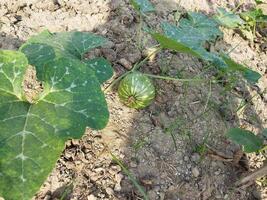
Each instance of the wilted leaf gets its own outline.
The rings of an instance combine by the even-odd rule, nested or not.
[[[234,142],[238,144],[243,146],[244,150],[246,153],[250,153],[255,152],[259,150],[263,147],[263,140],[258,137],[251,132],[243,129],[237,128],[232,128],[228,131],[227,136],[228,138]]]

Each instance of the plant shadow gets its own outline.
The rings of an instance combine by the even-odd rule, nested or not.
[[[244,127],[257,132],[266,127],[266,123],[259,113],[262,108],[257,107],[256,103],[260,102],[262,107],[262,97],[258,94],[262,92],[255,86],[250,87],[244,80],[238,78],[238,83],[232,86],[233,90],[227,90],[232,84],[224,85],[204,83],[184,83],[159,80],[154,80],[157,90],[157,96],[152,105],[145,109],[139,111],[128,108],[121,104],[115,90],[105,93],[110,111],[110,121],[107,127],[100,131],[93,131],[88,129],[82,139],[69,141],[51,176],[57,177],[55,187],[43,187],[34,199],[38,200],[45,199],[78,199],[82,200],[105,199],[135,200],[142,199],[141,195],[118,164],[112,160],[110,153],[116,155],[125,165],[144,189],[150,199],[174,200],[179,199],[188,200],[201,199],[253,199],[258,193],[255,185],[243,189],[234,187],[235,181],[248,172],[246,156],[242,154],[236,164],[234,158],[241,148],[226,139],[225,134],[230,127]],[[108,20],[95,28],[91,31],[105,36],[111,41],[108,46],[92,51],[89,56],[105,56],[112,64],[115,71],[114,79],[128,70],[133,64],[142,60],[145,56],[145,48],[156,44],[147,33],[140,33],[140,19],[133,9],[124,1],[111,1]],[[143,72],[180,78],[191,78],[201,73],[206,67],[205,63],[191,56],[165,50],[141,68]],[[208,14],[214,12],[214,5],[208,2],[181,1],[179,6],[175,0],[154,0],[157,10],[156,14],[151,13],[145,20],[150,26],[159,29],[159,21],[175,21],[175,14],[189,9],[203,11]],[[23,41],[3,32],[0,35],[0,49],[18,49]],[[224,49],[226,51],[236,46],[221,39],[214,50]],[[210,69],[202,77],[207,79],[218,74],[216,70]],[[69,183],[73,183],[73,187],[64,198],[65,193]],[[242,109],[241,114],[236,112],[238,108]],[[52,185],[48,180],[45,184]],[[103,88],[107,87],[110,81]]]

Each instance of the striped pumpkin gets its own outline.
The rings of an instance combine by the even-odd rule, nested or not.
[[[143,108],[147,106],[152,102],[155,97],[155,88],[151,80],[146,76],[139,72],[133,72],[128,75],[120,82],[118,90],[118,94],[121,101],[126,105],[131,108],[139,109]]]

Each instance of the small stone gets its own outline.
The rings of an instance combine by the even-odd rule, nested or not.
[[[87,199],[88,200],[97,200],[97,198],[92,194],[88,196]]]
[[[46,195],[43,200],[50,200],[51,198],[51,196],[50,195]],[[1,198],[0,198],[0,200],[5,200]]]
[[[116,185],[115,183],[114,191],[119,192],[120,192],[122,188],[121,187],[121,182],[124,176],[120,173],[118,174],[116,174],[115,177]]]
[[[141,58],[141,53],[138,51],[131,54],[128,54],[127,57],[130,62],[134,64],[134,63],[138,62]]]
[[[108,60],[112,62],[116,60],[117,56],[116,52],[112,49],[105,48],[101,50],[103,55],[104,55],[104,57],[108,59]]]
[[[130,14],[125,15],[127,14],[121,16],[121,21],[124,25],[128,26],[132,24],[134,19],[134,17]]]
[[[74,140],[71,140],[72,145],[74,146],[78,146],[79,144],[79,140],[78,140],[72,139]]]
[[[192,161],[196,163],[197,162],[200,160],[200,155],[198,153],[194,153],[191,158]]]
[[[192,173],[194,177],[198,177],[200,174],[200,173],[197,167],[195,167],[192,169]]]
[[[103,48],[111,49],[116,46],[115,45],[112,41],[107,41],[103,46]]]
[[[119,64],[120,64],[127,69],[130,70],[132,69],[132,65],[129,61],[124,58],[123,58],[119,60]]]
[[[184,161],[189,161],[189,157],[188,156],[184,156]]]
[[[213,161],[212,160],[211,165],[213,168],[216,167],[217,167],[217,162]]]
[[[217,171],[213,174],[218,175],[220,174],[220,171]]]
[[[120,43],[115,45],[117,46],[115,48],[117,52],[119,52],[123,51],[126,47],[125,43]]]
[[[154,190],[150,190],[149,192],[148,190],[148,195],[149,199],[153,200],[151,199],[157,199],[157,194]]]
[[[160,196],[160,200],[164,200],[165,198],[165,194],[166,193],[162,192],[158,195]]]
[[[255,190],[253,190],[252,194],[255,199],[260,200],[261,199],[261,195],[259,191]],[[1,197],[0,199],[1,200]]]
[[[114,194],[114,192],[112,188],[108,187],[107,189],[106,187],[106,192],[108,195],[113,196]]]
[[[114,191],[119,192],[120,192],[122,188],[121,187],[120,183],[117,183],[114,188]]]
[[[136,162],[132,162],[134,161],[130,162],[130,167],[132,168],[136,168],[137,166]]]

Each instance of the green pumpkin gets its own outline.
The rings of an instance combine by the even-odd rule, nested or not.
[[[147,106],[152,102],[155,97],[155,88],[151,80],[146,76],[141,73],[137,72],[133,72],[128,75],[120,82],[118,90],[118,94],[121,101],[126,105],[131,108],[139,109],[143,108]]]

